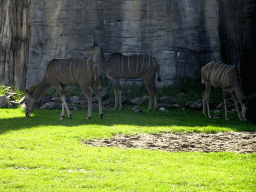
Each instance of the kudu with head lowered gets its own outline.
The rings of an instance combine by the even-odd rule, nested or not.
[[[244,119],[246,122],[246,116],[247,108],[244,103],[245,103],[246,98],[244,94],[243,94],[241,82],[239,72],[237,67],[233,65],[228,65],[220,63],[211,62],[206,65],[201,69],[201,73],[202,83],[205,84],[206,88],[205,92],[203,94],[203,115],[205,115],[205,106],[207,103],[208,117],[211,118],[210,114],[209,103],[209,97],[211,86],[215,87],[219,87],[222,88],[222,93],[224,101],[225,112],[225,116],[226,120],[228,120],[227,115],[227,102],[226,93],[229,92],[231,93],[235,104],[239,119],[242,121]],[[242,107],[242,118],[239,109],[237,100],[237,98]]]
[[[99,108],[99,114],[101,119],[103,116],[102,112],[102,108],[101,95],[98,89],[99,84],[98,67],[93,61],[86,58],[81,59],[75,58],[68,58],[66,59],[54,59],[50,61],[45,72],[44,76],[42,80],[36,87],[32,93],[29,89],[26,89],[26,95],[20,103],[25,103],[26,107],[26,116],[29,117],[34,109],[34,105],[39,98],[43,95],[50,86],[54,87],[59,95],[62,102],[62,111],[60,119],[64,119],[64,108],[67,112],[68,118],[71,118],[71,114],[66,103],[65,98],[65,94],[64,89],[66,85],[79,84],[88,100],[88,114],[87,119],[91,119],[92,107],[92,96],[90,92],[89,87],[91,87],[96,95],[98,100]]]
[[[83,50],[83,53],[87,55],[93,56],[93,61],[99,65],[99,69],[106,74],[109,79],[113,80],[114,89],[115,97],[115,105],[114,109],[117,109],[119,100],[119,110],[121,110],[122,106],[120,79],[123,78],[137,78],[142,77],[145,83],[147,89],[149,93],[149,103],[148,110],[151,110],[152,100],[154,96],[154,109],[158,108],[157,107],[157,91],[154,79],[155,79],[156,73],[158,73],[158,81],[161,81],[159,74],[160,67],[156,59],[150,55],[146,54],[134,55],[129,56],[125,56],[120,53],[113,53],[109,59],[105,60],[104,54],[102,48],[93,40],[93,45]]]

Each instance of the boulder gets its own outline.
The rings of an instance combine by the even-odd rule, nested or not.
[[[0,109],[2,107],[6,107],[8,103],[7,96],[5,95],[1,95],[0,98]]]
[[[74,96],[70,97],[70,100],[72,104],[78,104],[79,102],[79,97],[77,96]]]
[[[54,109],[55,105],[55,103],[53,102],[49,102],[44,104],[40,107],[41,110],[48,109]]]
[[[145,96],[141,97],[141,98],[143,102],[149,102],[149,96]]]
[[[17,108],[19,104],[18,102],[14,101],[9,101],[7,105],[8,108]]]
[[[142,99],[138,97],[139,98],[132,99],[131,102],[132,104],[139,105],[143,103],[143,100]]]

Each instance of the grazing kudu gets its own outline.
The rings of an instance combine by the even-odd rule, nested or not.
[[[203,67],[202,66],[201,73],[202,83],[205,84],[206,88],[205,92],[203,94],[203,115],[205,115],[205,106],[207,103],[208,117],[211,118],[210,114],[209,103],[209,97],[210,91],[212,86],[217,88],[218,87],[222,88],[222,93],[224,101],[225,112],[225,116],[226,120],[228,120],[227,115],[227,102],[226,93],[229,92],[231,93],[235,104],[239,119],[242,121],[244,119],[246,122],[246,114],[247,108],[245,105],[243,100],[246,99],[245,95],[243,94],[241,82],[239,72],[237,67],[233,65],[228,65],[220,63],[216,63],[212,62],[213,63],[209,63]],[[237,98],[242,107],[242,114],[242,118],[239,109],[237,100]]]
[[[106,74],[109,79],[113,80],[114,89],[115,97],[115,105],[114,109],[116,110],[118,106],[118,100],[119,102],[119,110],[123,109],[122,108],[122,103],[121,94],[120,87],[121,89],[120,82],[120,78],[137,78],[142,77],[145,83],[147,89],[149,93],[149,103],[148,110],[151,110],[152,100],[154,96],[154,109],[158,108],[157,107],[157,91],[154,79],[155,79],[156,73],[158,73],[158,81],[161,81],[159,74],[160,66],[155,58],[147,54],[141,55],[137,55],[125,56],[120,53],[113,53],[109,59],[105,60],[104,54],[102,48],[93,40],[93,46],[85,49],[83,53],[87,55],[93,56],[93,61],[99,65],[99,69]]]
[[[36,87],[32,93],[29,89],[26,89],[26,95],[24,99],[20,103],[25,103],[26,107],[26,116],[29,117],[34,109],[34,105],[37,100],[41,97],[50,86],[54,87],[59,95],[62,102],[62,111],[60,119],[64,119],[64,107],[67,112],[68,118],[71,118],[71,114],[66,103],[65,98],[65,93],[64,89],[66,85],[79,84],[88,100],[88,114],[87,119],[91,119],[92,107],[92,96],[90,92],[89,87],[91,87],[94,91],[98,100],[99,108],[99,114],[101,119],[103,116],[102,112],[102,108],[101,95],[97,87],[99,86],[98,66],[93,61],[86,58],[81,59],[73,58],[66,59],[54,59],[50,61],[45,72],[44,76],[42,80]]]

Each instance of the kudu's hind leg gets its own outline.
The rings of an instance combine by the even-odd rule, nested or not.
[[[119,104],[119,111],[121,111],[122,107],[122,103],[121,90],[121,86],[119,80],[113,80],[114,87],[115,101],[115,105],[114,109],[115,111],[118,107],[118,102]]]
[[[148,111],[152,110],[151,109],[153,98],[154,96],[154,110],[158,109],[157,108],[157,103],[156,86],[154,81],[154,77],[153,79],[151,78],[150,80],[146,79],[144,79],[145,84],[149,94],[149,100]]]
[[[103,118],[102,107],[101,93],[100,92],[97,87],[98,86],[94,84],[91,86],[98,100],[99,110],[99,115],[101,119]]]
[[[89,87],[84,87],[83,85],[82,89],[87,99],[88,103],[88,111],[87,118],[85,119],[90,119],[91,118],[92,108],[92,96],[90,92]]]

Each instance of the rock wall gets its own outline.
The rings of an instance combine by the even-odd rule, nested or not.
[[[19,37],[26,38],[27,44],[22,45],[30,49],[23,53],[23,57],[27,59],[23,68],[23,74],[19,73],[19,82],[14,81],[3,72],[2,63],[0,69],[0,81],[5,80],[6,83],[14,83],[18,87],[34,85],[42,79],[47,63],[54,58],[83,57],[81,50],[90,45],[92,37],[101,45],[105,52],[106,56],[114,52],[120,52],[126,55],[143,53],[147,53],[153,55],[157,59],[161,66],[160,74],[163,81],[160,83],[157,82],[157,86],[163,86],[175,83],[186,77],[199,76],[201,67],[210,61],[221,61],[233,58],[232,51],[226,51],[225,41],[234,42],[235,38],[229,40],[225,35],[229,34],[235,26],[237,19],[230,25],[230,29],[226,27],[229,23],[229,19],[233,19],[233,17],[228,17],[224,14],[229,4],[235,4],[244,1],[241,6],[248,5],[247,0],[236,0],[236,2],[229,0],[161,0],[157,1],[153,0],[99,0],[95,1],[87,0],[82,1],[78,0],[35,0],[31,1],[27,0],[27,9],[23,8],[23,13],[17,13],[22,19],[27,18],[25,26],[28,26],[24,37],[24,29],[18,33]],[[21,6],[14,0],[0,1],[2,13],[7,2],[10,2],[10,7]],[[13,70],[22,65],[14,63],[12,66]],[[23,15],[25,10],[28,11],[28,15],[21,17]],[[5,19],[1,19],[2,23],[6,22],[7,15]],[[1,25],[1,35],[4,29]],[[25,50],[20,45],[19,49]],[[255,11],[250,9],[250,13]],[[3,46],[2,39],[0,40]]]
[[[5,83],[6,85],[10,85],[14,84],[17,88],[21,88],[25,86],[26,66],[28,60],[29,44],[29,39],[30,35],[28,19],[28,10],[29,0],[1,0],[0,3],[0,57],[0,83]]]

